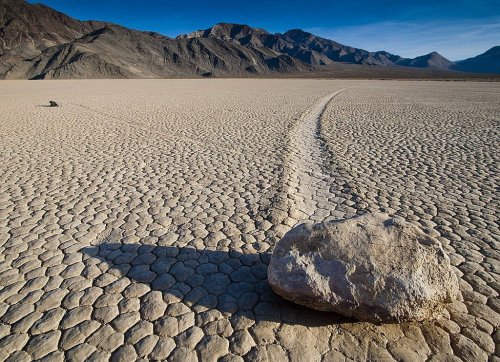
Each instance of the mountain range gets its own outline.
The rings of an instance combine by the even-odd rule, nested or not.
[[[23,0],[0,0],[0,78],[5,79],[118,78],[159,78],[208,76],[264,76],[297,75],[301,76],[339,74],[347,70],[347,74],[366,74],[370,77],[398,74],[403,76],[448,75],[461,71],[472,73],[500,73],[500,45],[476,57],[453,63],[436,52],[410,59],[382,51],[372,52],[344,45],[312,34],[299,29],[273,34],[261,29],[239,24],[218,23],[211,28],[172,38],[156,33],[134,30],[106,22],[77,20],[44,5],[27,3]]]

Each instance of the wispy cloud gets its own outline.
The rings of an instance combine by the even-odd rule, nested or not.
[[[407,21],[403,22],[393,21],[380,22],[361,25],[332,28],[311,28],[307,30],[317,35],[334,40],[347,45],[366,49],[371,51],[384,50],[407,57],[414,57],[436,51],[451,60],[460,60],[480,54],[493,46],[500,45],[500,17],[483,19],[462,19],[458,21]]]

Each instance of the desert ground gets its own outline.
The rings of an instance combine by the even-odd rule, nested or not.
[[[137,359],[180,361],[362,361],[500,361],[500,252],[499,207],[500,83],[472,82],[207,79],[203,80],[129,80],[1,81],[0,89],[0,361],[48,360],[130,361]],[[460,280],[460,294],[439,319],[421,323],[383,324],[362,323],[335,314],[312,311],[279,298],[268,285],[266,271],[274,244],[297,223],[349,217],[369,210],[381,210],[414,222],[441,241]],[[47,107],[49,99],[60,103],[60,108]]]

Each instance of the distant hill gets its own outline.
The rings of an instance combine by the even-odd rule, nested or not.
[[[429,68],[446,70],[451,69],[454,63],[445,58],[437,52],[433,52],[428,54],[411,59],[406,59],[402,58],[395,62],[399,65],[422,68]]]
[[[476,72],[485,73],[500,74],[500,46],[495,46],[487,51],[475,57],[470,58],[457,62],[452,68],[456,70],[467,72]]]
[[[447,77],[451,70],[474,72],[498,72],[499,46],[477,57],[454,64],[435,52],[412,59],[404,58],[384,51],[372,52],[347,46],[298,29],[272,34],[265,30],[240,24],[220,23],[208,29],[196,31],[173,39],[154,32],[132,30],[112,23],[96,21],[80,21],[40,4],[29,4],[22,0],[0,0],[0,78],[9,79],[111,78],[146,78],[232,76],[283,76],[290,75],[309,76],[344,74],[349,77],[361,74],[371,77],[383,76],[426,77]]]

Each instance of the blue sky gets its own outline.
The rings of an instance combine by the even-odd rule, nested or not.
[[[371,51],[384,50],[407,57],[412,57],[436,51],[453,61],[477,55],[496,45],[500,45],[500,0],[433,0],[395,1],[386,0],[300,1],[277,0],[273,1],[253,0],[247,1],[169,0],[39,0],[30,2],[41,2],[79,19],[86,20],[90,19],[111,21],[135,29],[156,31],[169,36],[173,36],[199,29],[207,28],[218,22],[244,23],[273,32],[283,32],[292,28],[300,28],[347,45],[363,48]]]

